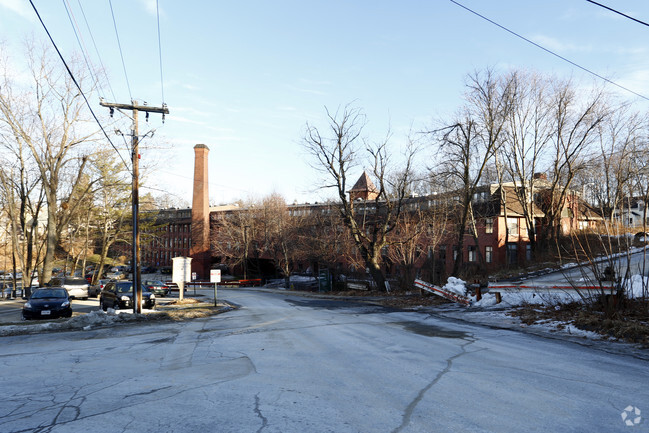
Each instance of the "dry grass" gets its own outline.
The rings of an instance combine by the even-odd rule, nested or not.
[[[613,318],[606,318],[603,312],[595,310],[591,307],[578,303],[574,303],[552,306],[525,305],[512,310],[507,314],[519,318],[521,322],[528,325],[550,321],[560,322],[573,325],[581,330],[594,332],[606,337],[629,343],[641,344],[643,348],[649,348],[649,316],[646,305],[639,301],[628,299],[618,312]]]

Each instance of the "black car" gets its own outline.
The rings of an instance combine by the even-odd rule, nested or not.
[[[118,309],[133,308],[133,281],[109,281],[104,287],[100,293],[99,298],[100,307],[104,312],[109,308]],[[154,309],[156,301],[154,294],[147,290],[143,284],[142,287],[142,308],[147,309]]]
[[[72,311],[68,292],[65,288],[53,287],[47,287],[43,288],[38,288],[33,291],[29,299],[23,306],[22,315],[25,320],[41,318],[48,318],[71,317]]]

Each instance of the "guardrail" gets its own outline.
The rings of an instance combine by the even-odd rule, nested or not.
[[[470,306],[470,301],[467,297],[445,289],[441,287],[428,283],[422,280],[416,279],[414,285],[419,288],[433,294],[437,295],[466,306]]]
[[[218,283],[219,287],[258,287],[262,285],[262,279],[245,279],[241,280],[223,281]],[[191,282],[185,282],[185,289],[194,288],[214,288],[214,282],[204,281],[193,281]],[[170,281],[164,282],[169,286],[171,291],[178,291],[178,285]]]

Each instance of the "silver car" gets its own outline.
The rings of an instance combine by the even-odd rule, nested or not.
[[[57,277],[51,279],[49,285],[53,287],[61,287],[65,288],[68,292],[70,298],[81,299],[88,299],[89,295],[88,291],[89,283],[85,279],[81,278],[72,278],[68,277],[62,278]]]

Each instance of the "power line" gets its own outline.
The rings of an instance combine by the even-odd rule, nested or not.
[[[101,66],[101,69],[106,79],[107,84],[113,98],[116,99],[115,95],[113,90],[108,76],[96,43],[92,32],[86,17],[85,12],[83,8],[80,0],[77,0],[89,34],[96,52],[99,62]]]
[[[90,64],[83,39],[78,30],[78,26],[75,19],[68,2],[68,0],[63,0],[63,4],[65,9],[71,25],[85,62],[90,74],[95,82],[95,86],[99,89],[99,81]]]
[[[117,38],[118,46],[120,53],[123,69],[125,76],[130,99],[133,100],[129,81],[126,67],[124,59],[118,31],[115,17],[112,4],[112,0],[109,0],[109,3],[114,26],[115,32]]]
[[[92,115],[96,122],[99,126],[107,140],[116,152],[124,164],[126,169],[130,171],[129,167],[124,160],[116,147],[106,132],[103,126],[97,117],[88,101],[84,91],[82,90],[75,77],[61,53],[58,47],[54,41],[49,31],[43,21],[37,9],[32,0],[29,0],[31,5],[44,29],[66,69],[72,80],[79,91]]]
[[[600,3],[596,2],[592,0],[585,0],[587,1],[610,11],[625,17],[629,19],[649,27],[649,23],[640,20],[628,15],[609,7]]]
[[[161,83],[161,90],[162,104],[165,104],[164,89],[163,69],[162,56],[161,40],[160,23],[159,4],[158,0],[156,0],[157,27],[158,36],[159,56],[160,75]]]
[[[448,0],[458,6],[481,18],[515,36],[566,62],[600,79],[623,90],[635,95],[645,100],[649,101],[649,97],[645,96],[619,84],[596,73],[552,51],[511,30],[479,13],[461,4],[454,0]]]

